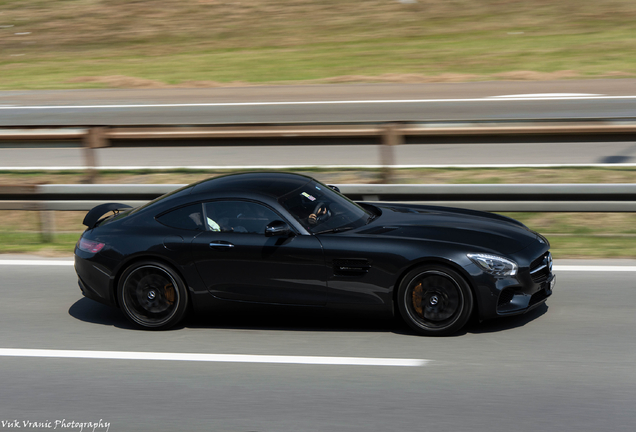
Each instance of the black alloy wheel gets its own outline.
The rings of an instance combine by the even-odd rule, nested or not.
[[[439,336],[448,335],[456,332],[464,326],[470,318],[474,302],[471,290],[464,278],[455,271],[445,267],[436,265],[430,265],[413,270],[406,275],[399,288],[397,300],[401,316],[418,334],[430,336]]]
[[[172,269],[164,264],[151,261],[144,261],[132,265],[123,273],[118,285],[118,298],[121,308],[128,319],[135,324],[145,329],[155,330],[166,329],[175,325],[183,318],[188,304],[187,291],[181,277]]]

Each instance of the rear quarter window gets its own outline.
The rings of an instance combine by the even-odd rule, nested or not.
[[[173,228],[196,231],[204,231],[205,227],[203,223],[202,210],[201,204],[199,203],[175,209],[156,217],[156,220],[163,225]]]

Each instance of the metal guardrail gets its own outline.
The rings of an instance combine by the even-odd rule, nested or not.
[[[388,184],[391,179],[391,167],[394,163],[393,146],[408,143],[407,138],[418,137],[417,144],[436,144],[452,139],[462,143],[481,142],[485,139],[514,141],[543,139],[553,141],[581,139],[606,139],[631,141],[636,140],[636,118],[614,118],[606,119],[524,120],[459,122],[455,121],[407,122],[320,124],[251,124],[208,126],[154,126],[124,127],[106,126],[62,128],[0,128],[0,142],[41,143],[55,143],[61,141],[73,141],[85,149],[85,164],[89,182],[93,181],[98,169],[95,150],[107,147],[212,146],[219,144],[228,145],[228,140],[249,139],[251,144],[277,145],[286,140],[304,138],[374,138],[380,141],[380,158],[385,169],[383,181]]]
[[[433,205],[468,208],[485,211],[513,212],[636,212],[636,184],[504,184],[500,185],[486,184],[435,184],[431,185],[379,184],[344,184],[339,186],[342,193],[352,199],[362,201],[389,201],[423,203]],[[115,201],[137,206],[168,192],[186,185],[178,184],[130,185],[123,184],[75,185],[59,185],[52,184],[28,186],[0,186],[0,210],[86,211],[101,203]]]
[[[636,184],[541,184],[529,185],[523,184],[501,185],[484,184],[468,185],[428,185],[344,184],[339,186],[342,193],[355,200],[364,201],[388,201],[409,202],[496,212],[636,212]],[[50,242],[55,234],[55,211],[87,211],[100,204],[111,201],[121,202],[135,207],[184,185],[179,184],[147,185],[104,184],[94,185],[51,185],[0,185],[0,210],[30,210],[39,212],[40,230],[43,242]]]

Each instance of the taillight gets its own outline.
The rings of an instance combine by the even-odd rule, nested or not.
[[[94,253],[96,253],[102,250],[105,245],[104,243],[97,242],[89,240],[82,238],[80,238],[80,239],[77,246],[80,250],[87,252]]]

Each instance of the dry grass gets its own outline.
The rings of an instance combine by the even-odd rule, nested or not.
[[[529,80],[600,76],[634,76],[636,65],[631,53],[636,51],[633,24],[636,20],[636,3],[631,0],[594,1],[590,0],[540,0],[532,2],[517,0],[419,0],[411,5],[392,0],[287,0],[274,2],[267,0],[232,1],[210,0],[66,0],[54,2],[39,0],[0,0],[0,88],[147,87],[181,86],[198,87],[251,83],[296,81],[322,83],[355,82],[451,82],[481,79]]]
[[[76,0],[52,2],[39,0],[2,1],[4,21],[17,24],[2,40],[0,47],[9,48],[24,42],[33,42],[39,49],[54,48],[74,49],[84,46],[110,46],[114,44],[141,44],[156,40],[174,41],[197,39],[199,47],[213,45],[227,49],[260,46],[292,47],[306,43],[345,42],[363,39],[391,38],[440,34],[439,20],[449,21],[445,32],[452,32],[457,24],[470,26],[475,29],[486,29],[490,25],[482,18],[516,16],[516,24],[523,26],[561,27],[565,23],[557,21],[555,16],[573,12],[564,1],[558,5],[552,2],[452,1],[423,0],[415,4],[405,5],[396,1],[376,0],[364,1],[341,0],[333,1],[299,0],[272,2],[267,0],[233,1],[190,1],[172,0],[150,1]],[[628,2],[615,2],[614,11],[624,13],[634,13]],[[582,1],[579,6],[590,8],[594,3]],[[537,8],[552,13],[541,16],[536,13]],[[30,31],[29,35],[21,34],[21,30]],[[580,18],[587,18],[584,13],[579,13]],[[508,23],[502,22],[502,28],[508,27]]]
[[[273,2],[269,0],[229,1],[137,0],[66,0],[53,3],[43,0],[6,0],[1,2],[4,21],[17,24],[1,43],[5,48],[26,41],[36,42],[40,49],[63,47],[73,49],[84,46],[110,46],[121,43],[142,43],[159,40],[175,42],[197,40],[199,45],[221,47],[226,49],[259,46],[293,47],[305,43],[354,42],[362,40],[429,36],[434,37],[454,33],[459,29],[466,31],[484,31],[500,29],[510,36],[525,34],[524,29],[532,29],[538,35],[553,35],[591,31],[604,27],[604,23],[631,25],[636,17],[636,6],[629,0],[598,1],[584,0],[555,2],[551,0],[522,1],[518,0],[454,0],[450,1],[420,0],[413,4],[404,4],[397,1],[377,0],[291,0]],[[22,30],[31,31],[30,35],[15,35]]]
[[[41,231],[40,218],[39,212],[33,211],[0,211],[0,231],[9,232],[37,232]],[[81,225],[86,212],[71,211],[65,212],[55,212],[55,225],[54,230],[57,232],[79,233],[85,230],[86,226]]]
[[[346,75],[310,80],[299,80],[294,84],[338,84],[361,83],[402,83],[406,84],[429,83],[455,83],[482,80],[486,77],[482,75],[459,73],[442,73],[438,75],[426,75],[414,73],[386,73],[375,76],[355,75]],[[217,81],[196,81],[188,80],[172,84],[156,80],[118,75],[111,76],[91,76],[79,77],[68,80],[67,83],[94,84],[110,88],[132,88],[146,89],[169,88],[207,88],[239,86],[244,87],[258,84],[242,81],[221,82]],[[491,78],[509,81],[542,81],[577,78],[584,77],[575,71],[564,71],[547,72],[525,71],[515,71],[492,74]],[[634,74],[622,72],[611,72],[604,74],[599,74],[598,77],[630,77]]]
[[[415,184],[485,184],[600,183],[636,183],[636,167],[617,167],[615,168],[485,168],[439,169],[431,168],[394,170],[394,183]],[[183,170],[173,171],[102,171],[95,181],[101,184],[188,184],[208,178],[229,173],[221,170]],[[0,172],[0,184],[24,185],[29,184],[81,184],[86,180],[82,172],[38,172],[34,173],[14,172]],[[381,170],[341,169],[337,170],[321,169],[299,169],[292,172],[314,177],[326,183],[340,184],[363,183],[378,183],[381,178]]]
[[[504,169],[500,168],[494,169],[462,169],[448,170],[444,169],[398,170],[395,176],[395,183],[432,184],[530,184],[605,183],[636,183],[636,168],[598,168],[593,169],[579,168],[526,168]]]

